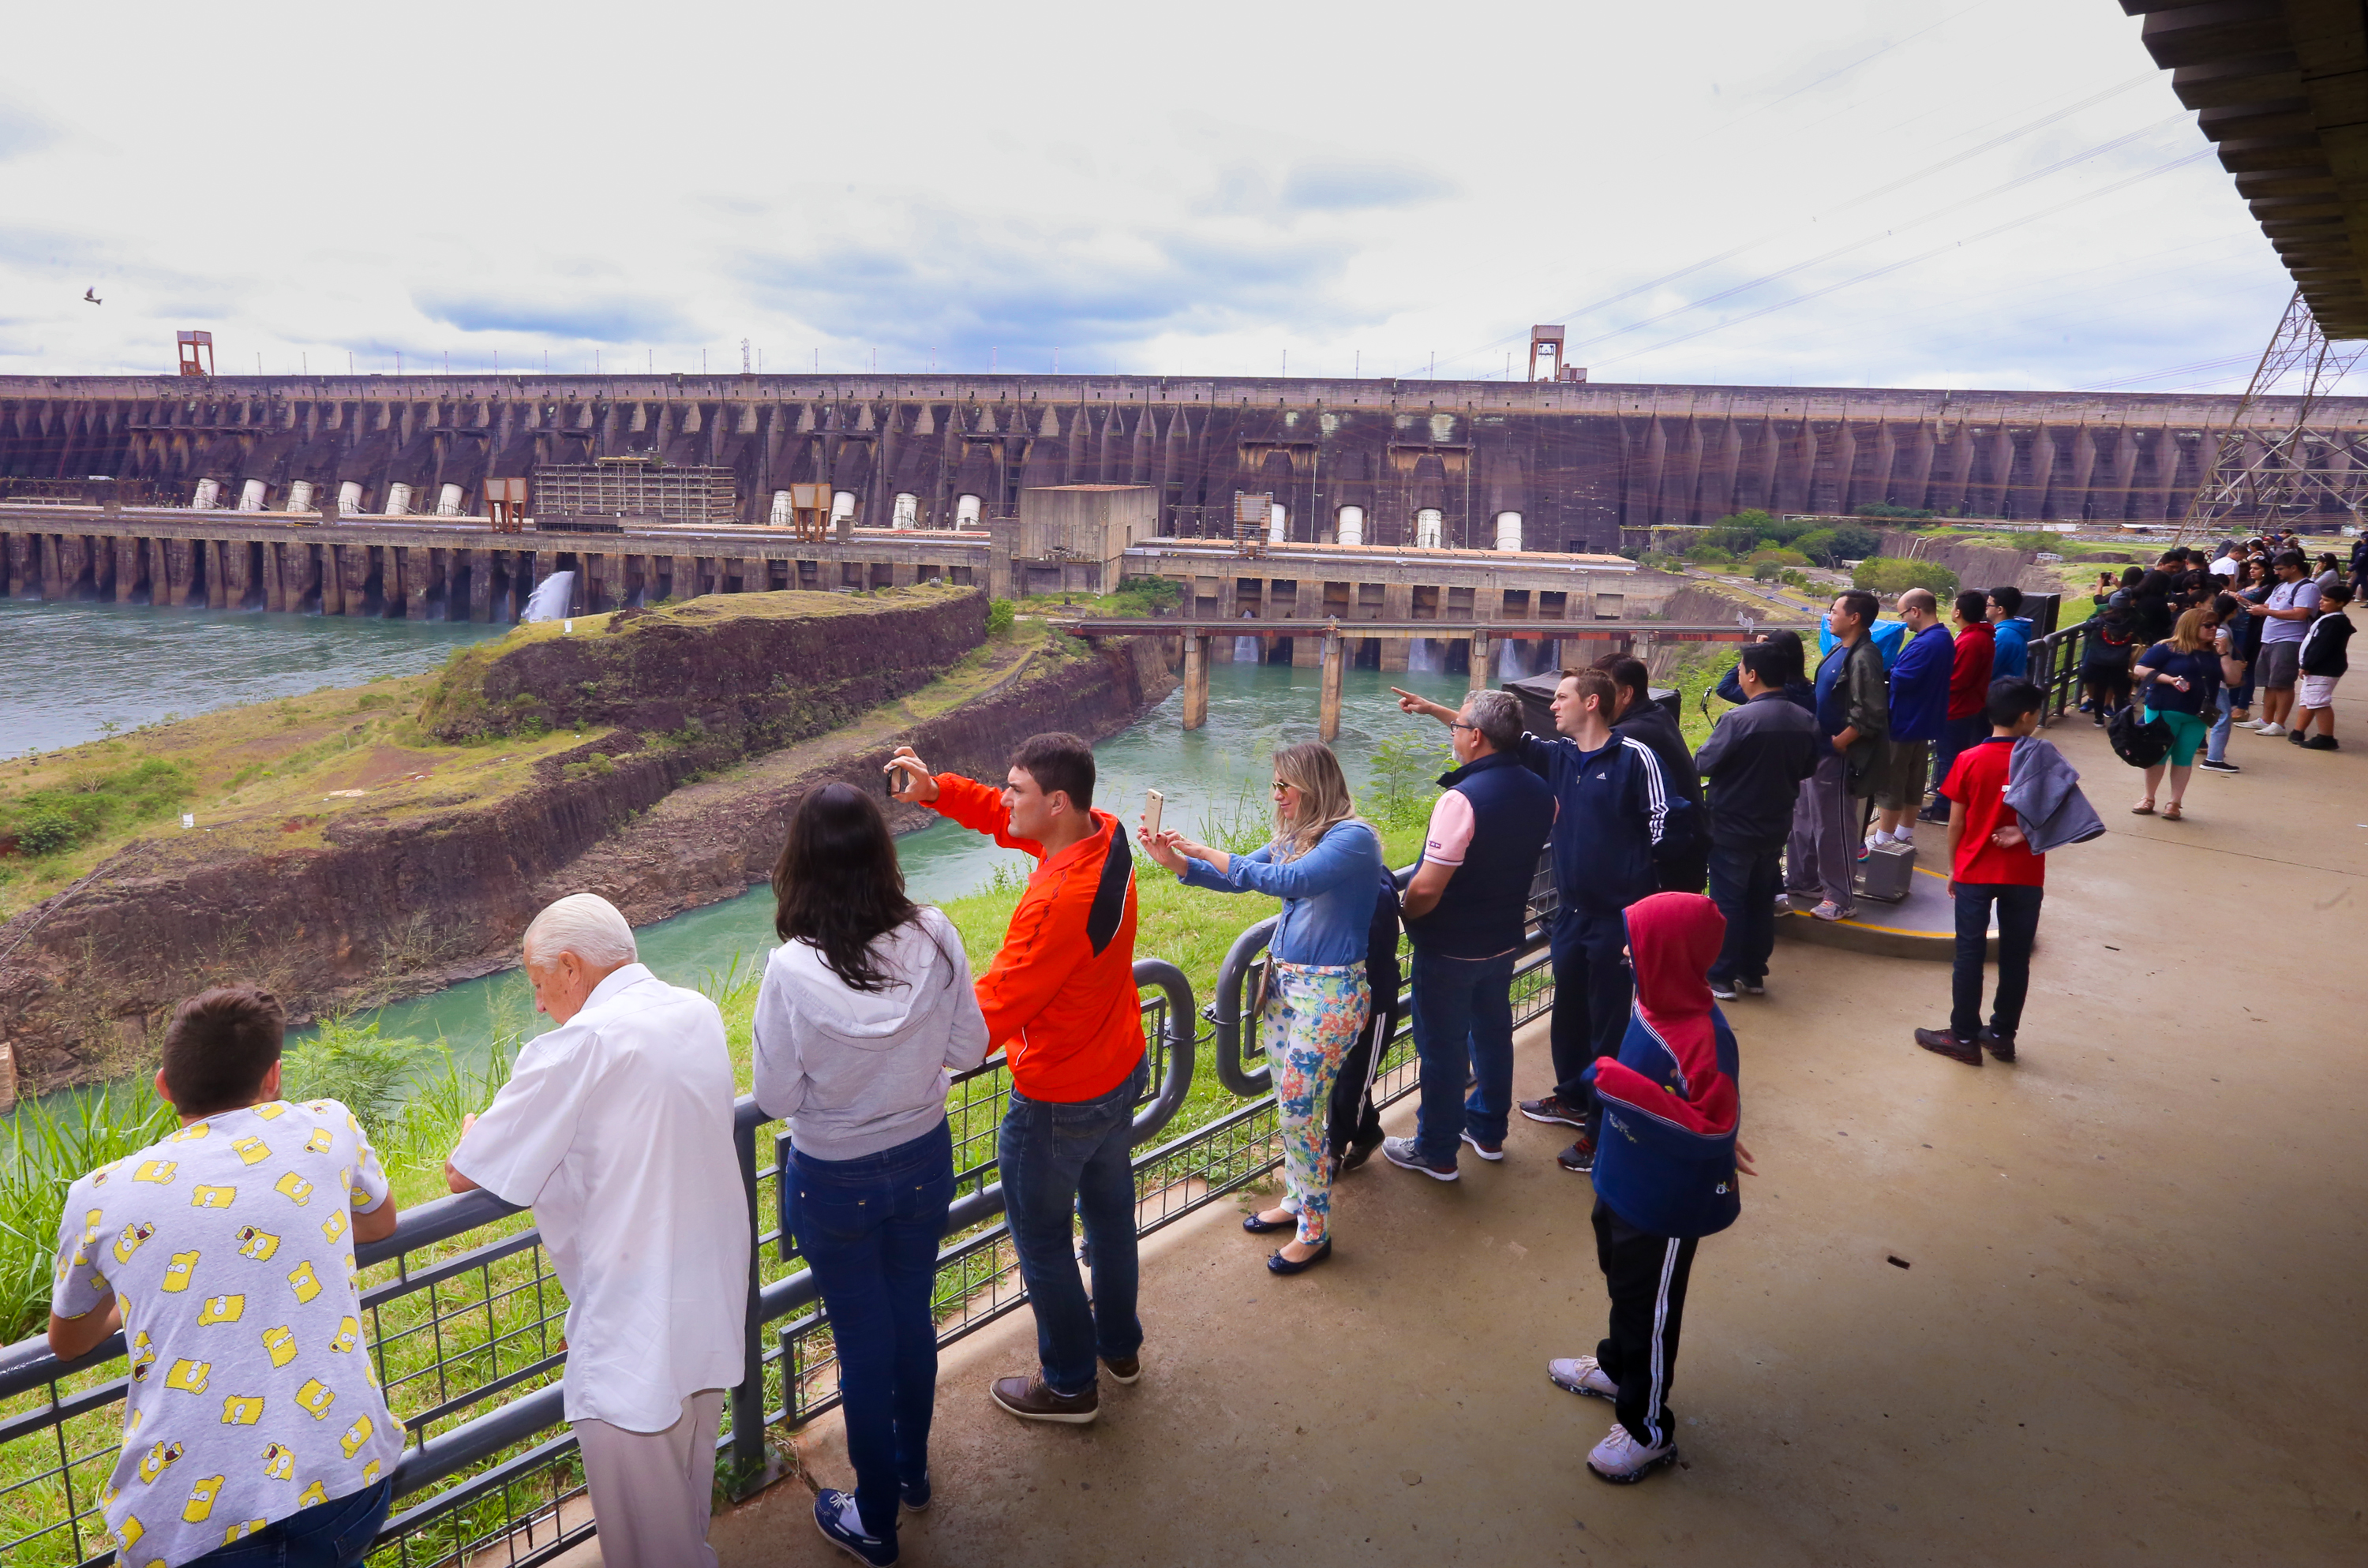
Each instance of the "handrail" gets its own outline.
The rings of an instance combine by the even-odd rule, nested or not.
[[[412,1495],[564,1422],[564,1385],[554,1382],[513,1399],[406,1449],[393,1471],[397,1497]],[[810,1270],[803,1268],[768,1283],[760,1280],[760,1248],[751,1244],[745,1377],[732,1393],[733,1432],[718,1443],[731,1451],[734,1487],[766,1479],[762,1332],[766,1324],[810,1308],[819,1297]],[[1192,1088],[1197,1044],[1191,984],[1176,964],[1146,958],[1133,966],[1137,990],[1156,989],[1165,1012],[1164,1066],[1158,1086],[1133,1117],[1131,1147],[1139,1148],[1154,1140],[1181,1109]],[[520,1211],[480,1190],[435,1199],[403,1214],[391,1236],[355,1249],[360,1266],[391,1262]],[[82,1357],[66,1363],[50,1354],[45,1335],[32,1335],[0,1349],[0,1400],[33,1391],[73,1373],[122,1359],[125,1345],[120,1333]],[[752,1244],[762,1235],[757,1187],[760,1175],[778,1175],[779,1160],[760,1174],[756,1156],[757,1131],[770,1121],[750,1095],[735,1099],[733,1139],[749,1206]],[[1003,1188],[999,1180],[958,1199],[950,1211],[944,1234],[952,1238],[1003,1214]],[[393,1540],[487,1483],[482,1476],[389,1518],[379,1540]],[[443,1260],[372,1289],[372,1293],[401,1294],[436,1283],[452,1260]],[[95,1409],[121,1396],[129,1379],[74,1394],[74,1409]],[[554,1457],[573,1439],[564,1435],[501,1466],[500,1474]],[[540,1244],[540,1232],[531,1229],[495,1244],[506,1253]],[[61,1402],[43,1413],[60,1421],[66,1415]],[[999,1055],[976,1071],[990,1072],[1003,1061]]]

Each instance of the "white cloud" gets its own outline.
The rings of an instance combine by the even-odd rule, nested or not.
[[[1112,7],[1054,0],[1016,13],[933,3],[837,11],[724,1],[696,13],[434,5],[380,14],[254,4],[224,15],[133,3],[100,28],[69,7],[31,11],[11,24],[17,74],[0,130],[0,372],[92,373],[164,369],[176,327],[211,327],[223,371],[413,368],[734,368],[745,337],[772,369],[1007,369],[1226,374],[1319,373],[1502,375],[1534,322],[1565,321],[1600,381],[2090,386],[2243,356],[2263,340],[2291,285],[2216,164],[2203,141],[2114,6],[2049,0],[1696,0],[1691,4]]]

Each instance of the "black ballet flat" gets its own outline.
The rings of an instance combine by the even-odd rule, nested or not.
[[[1296,1218],[1272,1222],[1264,1221],[1259,1213],[1254,1211],[1245,1216],[1243,1221],[1243,1228],[1250,1233],[1260,1234],[1285,1230],[1296,1230]]]
[[[1332,1239],[1327,1235],[1315,1252],[1298,1263],[1288,1260],[1279,1252],[1269,1256],[1266,1265],[1269,1271],[1279,1275],[1295,1275],[1305,1271],[1326,1260],[1332,1254]]]

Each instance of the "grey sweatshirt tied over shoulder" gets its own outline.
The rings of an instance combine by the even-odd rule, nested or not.
[[[877,993],[852,990],[829,969],[818,949],[803,940],[786,942],[769,956],[754,1015],[755,1097],[766,1115],[788,1119],[795,1149],[814,1160],[849,1160],[875,1153],[919,1137],[943,1119],[951,1073],[976,1067],[988,1051],[987,1032],[959,934],[940,910],[924,905],[915,919],[877,939],[871,951],[891,982]]]

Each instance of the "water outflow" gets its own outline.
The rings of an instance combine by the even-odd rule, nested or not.
[[[1233,661],[1236,664],[1258,664],[1263,662],[1264,645],[1260,639],[1247,636],[1238,636],[1234,640]],[[1242,619],[1253,619],[1246,613]]]
[[[572,571],[556,571],[536,586],[521,617],[522,621],[534,622],[564,618],[570,613],[575,574]]]
[[[1416,673],[1441,673],[1444,668],[1444,658],[1436,640],[1417,637],[1408,640],[1408,671]]]

